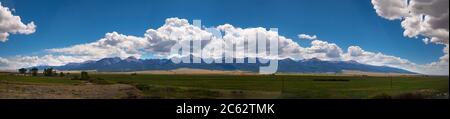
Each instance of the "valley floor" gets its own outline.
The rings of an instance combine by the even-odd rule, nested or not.
[[[112,74],[90,73],[91,80],[70,80],[75,76],[80,75],[75,73],[62,77],[48,77],[40,76],[34,77],[5,73],[0,75],[0,99],[110,99],[218,99],[374,99],[384,99],[388,98],[397,99],[430,99],[428,98],[448,99],[449,85],[449,81],[448,77],[408,76],[396,76],[392,77],[378,76],[341,76],[319,75],[228,75],[210,74],[206,75],[168,74]]]

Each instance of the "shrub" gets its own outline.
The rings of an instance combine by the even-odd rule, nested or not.
[[[140,90],[143,91],[152,89],[151,88],[151,86],[144,84],[137,84],[135,87]]]
[[[380,94],[373,97],[371,98],[376,99],[426,99],[431,97],[435,95],[437,92],[433,90],[418,90],[420,91],[409,92],[392,95],[389,95],[385,93]]]
[[[81,72],[81,76],[80,80],[89,80],[90,78],[88,74],[88,72],[83,71]]]
[[[37,76],[38,74],[38,68],[34,67],[35,68],[30,69],[32,76]]]
[[[371,98],[374,99],[392,99],[392,95],[391,97],[390,95],[385,93],[381,93],[381,94],[376,95]]]
[[[394,96],[395,99],[425,99],[426,97],[426,96],[420,93],[414,92],[410,93],[405,93]]]
[[[59,76],[61,77],[65,77],[65,74],[62,72],[60,72]]]
[[[22,68],[18,70],[20,74],[25,74],[27,71],[27,69],[23,68]]]
[[[52,68],[46,68],[46,70],[45,68],[43,72],[44,76],[57,76],[57,75],[56,71]]]
[[[105,85],[114,84],[112,82],[105,80],[101,78],[95,78],[97,79],[92,79],[88,81],[95,84]]]

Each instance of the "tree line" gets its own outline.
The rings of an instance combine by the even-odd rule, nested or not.
[[[70,75],[70,73],[68,73],[60,72],[58,75],[57,71],[52,68],[45,68],[42,73],[44,77],[45,76],[50,77],[56,76],[65,77]],[[18,69],[19,74],[25,75],[38,76],[39,72],[39,69],[35,67],[30,69],[22,68]],[[88,72],[82,71],[80,77],[75,75],[75,76],[72,77],[72,80],[89,80],[90,78],[88,74]]]

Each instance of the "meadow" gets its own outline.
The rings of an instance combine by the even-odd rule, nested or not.
[[[0,83],[37,84],[41,84],[50,85],[54,84],[63,85],[84,85],[87,83],[92,83],[96,85],[102,85],[123,84],[132,85],[141,91],[143,96],[139,98],[152,99],[357,99],[386,98],[439,98],[443,96],[448,98],[449,86],[449,77],[403,76],[341,76],[319,75],[178,75],[136,74],[90,74],[90,81],[75,80],[71,80],[70,76],[60,77],[39,77],[8,75],[1,75],[0,79]]]

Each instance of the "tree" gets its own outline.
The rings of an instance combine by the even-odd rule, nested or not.
[[[20,74],[25,74],[27,71],[27,69],[23,68],[22,68],[18,70]]]
[[[49,74],[48,73],[49,69],[47,68],[45,68],[43,72],[44,76],[48,76]]]
[[[45,76],[55,76],[56,72],[52,69],[54,68],[48,68],[44,69],[44,73],[43,71],[44,75]]]
[[[82,71],[81,74],[81,80],[89,80],[90,78],[88,74],[88,72]]]
[[[65,77],[65,74],[62,72],[60,72],[59,76],[61,77]]]
[[[35,68],[30,69],[30,71],[32,75],[33,76],[37,76],[38,72],[38,68],[34,67]]]

